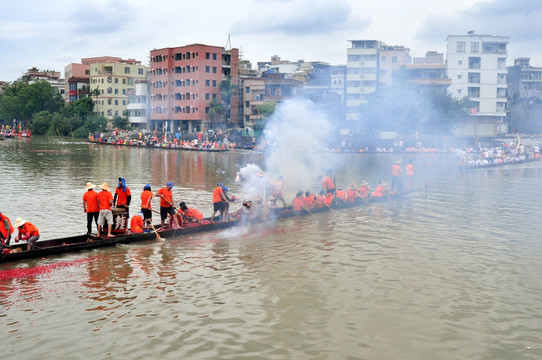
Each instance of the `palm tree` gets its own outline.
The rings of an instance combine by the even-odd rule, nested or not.
[[[226,120],[228,127],[232,127],[230,123],[230,118],[231,100],[232,96],[237,96],[238,85],[232,83],[230,75],[220,83],[221,97],[225,112],[226,116]]]
[[[225,113],[225,109],[223,103],[219,102],[215,99],[212,99],[209,105],[209,114],[211,123],[211,127],[212,129],[216,128],[219,119],[220,120]]]

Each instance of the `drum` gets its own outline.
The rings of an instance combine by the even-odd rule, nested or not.
[[[120,235],[125,233],[128,229],[128,213],[126,209],[122,207],[113,207],[112,210],[113,218],[113,222],[112,233],[116,235]]]

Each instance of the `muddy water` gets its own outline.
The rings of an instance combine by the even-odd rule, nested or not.
[[[462,173],[456,169],[453,155],[433,155],[339,154],[332,160],[338,185],[365,179],[372,184],[388,176],[392,162],[413,158],[418,171],[417,185],[429,181],[429,193],[415,194],[400,201],[321,214],[246,229],[140,243],[16,263],[0,265],[0,327],[2,359],[70,358],[309,359],[542,359],[542,254],[540,210],[542,164],[536,163]],[[84,233],[86,221],[81,202],[85,182],[116,184],[117,176],[124,176],[137,198],[144,184],[151,183],[154,191],[169,181],[175,181],[174,198],[189,202],[209,216],[212,188],[221,180],[235,193],[242,191],[232,183],[238,168],[250,162],[262,165],[265,155],[246,152],[212,154],[146,149],[128,149],[36,137],[30,140],[7,140],[0,143],[0,166],[3,182],[0,210],[12,218],[22,217],[37,225],[44,239]],[[287,196],[290,200],[297,187],[289,186]]]

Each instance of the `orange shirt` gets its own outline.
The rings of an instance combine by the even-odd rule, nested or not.
[[[293,201],[293,211],[299,211],[303,209],[304,209],[304,204],[303,199],[296,197]]]
[[[339,190],[337,191],[336,192],[336,197],[343,200],[346,200],[346,192],[343,190]]]
[[[86,210],[88,213],[97,212],[99,211],[98,200],[98,193],[93,190],[88,190],[83,196],[83,200],[86,204]]]
[[[325,203],[325,197],[321,195],[319,195],[318,197],[317,195],[314,205],[314,207],[323,207]]]
[[[27,221],[22,226],[18,228],[19,235],[19,239],[23,237],[27,238],[31,236],[38,236],[40,235],[38,230],[36,226],[31,223]]]
[[[160,202],[160,206],[163,207],[171,207],[173,203],[172,195],[172,191],[167,189],[168,188],[160,188],[157,193],[163,196],[160,196],[161,199]]]
[[[401,172],[401,168],[400,165],[396,164],[395,163],[392,167],[392,176],[399,176]]]
[[[192,208],[188,208],[186,212],[183,213],[189,218],[194,218],[200,221],[203,220],[203,213],[197,210]]]
[[[223,187],[218,186],[214,189],[213,194],[213,203],[215,203],[223,201],[223,198],[222,198],[224,194],[222,188]]]
[[[99,204],[99,210],[111,210],[111,203],[113,199],[113,195],[109,191],[103,190],[99,192],[97,196]]]
[[[123,205],[127,205],[127,196],[131,196],[130,188],[126,187],[126,191],[125,191],[121,188],[117,187],[115,190],[115,194],[117,195],[117,206]]]
[[[385,192],[385,188],[380,185],[378,185],[375,191],[371,194],[373,198],[374,197],[383,197]]]
[[[325,198],[324,200],[325,204],[330,205],[331,205],[331,204],[333,200],[333,195],[330,193],[328,193]]]
[[[141,208],[144,208],[151,209],[151,204],[150,200],[152,199],[153,195],[152,191],[148,190],[144,190],[141,194],[141,202],[142,200]]]
[[[415,169],[414,165],[410,164],[409,164],[407,165],[406,166],[406,173],[405,171],[406,176],[412,176],[414,175],[414,171]]]
[[[0,233],[1,233],[3,238],[6,238],[7,236],[7,230],[4,225],[4,220],[6,220],[7,218],[9,225],[9,232],[12,233],[13,233],[14,230],[10,220],[8,217],[3,214],[0,217]]]
[[[315,200],[313,195],[311,195],[307,197],[303,197],[303,200],[306,206],[310,208],[313,204],[314,204]]]
[[[357,196],[357,190],[353,190],[349,189],[347,191],[346,201],[351,202],[355,201],[354,200]]]
[[[322,180],[322,185],[326,190],[330,190],[335,188],[335,186],[333,182],[329,176],[325,176]]]
[[[136,233],[143,233],[143,220],[140,215],[136,215],[131,218],[130,227],[131,232]]]
[[[367,198],[368,194],[369,187],[367,186],[361,186],[359,190],[360,194],[361,197],[366,198]]]

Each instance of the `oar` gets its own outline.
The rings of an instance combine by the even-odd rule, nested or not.
[[[152,223],[151,221],[151,226],[156,235],[156,236],[158,240],[162,240],[162,239],[158,233],[156,229]]]

